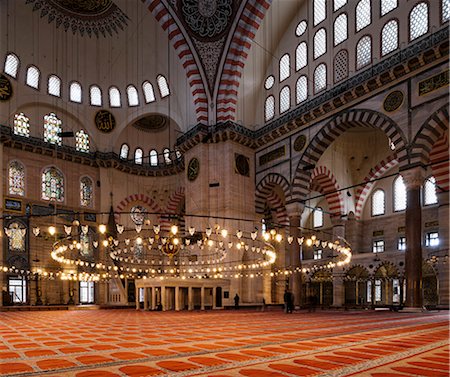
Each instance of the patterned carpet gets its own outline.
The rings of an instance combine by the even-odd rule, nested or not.
[[[449,376],[449,323],[448,312],[411,314],[386,312],[335,312],[319,311],[315,313],[302,312],[290,314],[280,312],[232,311],[197,312],[137,312],[133,310],[92,310],[86,311],[13,312],[0,313],[0,376],[37,376],[86,377],[131,376],[250,376],[254,377],[333,376],[407,377],[412,376],[443,377]]]

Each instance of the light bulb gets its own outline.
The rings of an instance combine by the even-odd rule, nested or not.
[[[269,241],[270,237],[270,234],[266,232],[267,233],[264,233],[263,237],[265,241]]]
[[[240,239],[242,237],[243,233],[241,230],[238,230],[236,234],[237,238]]]
[[[276,234],[275,239],[277,242],[281,242],[282,240],[282,235],[280,234]]]
[[[100,224],[98,228],[100,233],[103,234],[106,232],[106,225],[104,224]]]
[[[103,240],[102,243],[104,247],[107,247],[108,245],[108,241],[107,240]]]
[[[312,244],[312,240],[308,238],[306,241],[306,245],[309,246],[313,245]]]
[[[172,225],[171,228],[171,233],[174,235],[176,235],[178,231],[178,226],[174,225]]]
[[[49,234],[53,236],[53,234],[54,236],[56,232],[56,228],[54,226],[50,226],[49,228],[48,226],[48,230]]]
[[[192,237],[194,235],[195,231],[195,227],[189,227],[189,233]]]
[[[205,232],[208,238],[209,237],[210,237],[212,233],[212,229],[209,227],[207,228],[206,228]]]
[[[229,232],[225,229],[222,229],[221,232],[222,237],[225,238],[227,237],[228,233]]]
[[[141,245],[143,241],[141,237],[137,237],[136,240],[136,244]]]
[[[177,246],[179,243],[179,239],[178,238],[174,238],[172,241],[173,245]]]
[[[257,231],[253,231],[255,232],[251,232],[251,236],[252,240],[256,240],[257,236]]]

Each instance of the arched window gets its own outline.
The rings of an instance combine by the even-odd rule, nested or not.
[[[306,20],[303,20],[297,25],[295,33],[297,37],[298,37],[302,36],[305,32],[307,28],[307,24]]]
[[[93,181],[88,177],[82,177],[80,180],[80,205],[83,207],[92,207],[93,205]]]
[[[137,90],[133,85],[129,85],[127,88],[128,105],[131,106],[138,106],[139,104],[139,99]]]
[[[327,81],[326,66],[323,62],[322,64],[318,65],[315,70],[314,73],[314,92],[317,93],[321,91],[322,90],[326,89]]]
[[[57,117],[54,113],[50,113],[44,116],[44,141],[52,144],[61,145],[62,143],[62,139],[59,135],[62,131],[61,126],[62,122]]]
[[[169,95],[170,93],[169,87],[167,81],[165,77],[161,75],[158,75],[157,78],[157,82],[161,98],[163,98]]]
[[[304,76],[300,76],[296,83],[296,103],[298,104],[302,102],[307,100],[308,92],[308,86],[307,77],[303,75]]]
[[[76,150],[78,151],[85,152],[89,152],[90,149],[89,144],[89,137],[87,133],[83,130],[79,130],[81,131],[76,132],[76,138],[75,136],[76,144]]]
[[[25,170],[24,165],[17,161],[10,161],[8,168],[8,191],[9,195],[25,196]]]
[[[42,193],[41,198],[44,200],[54,200],[58,202],[64,202],[64,179],[63,175],[57,168],[53,167],[49,167],[44,170],[42,174]]]
[[[146,103],[150,103],[155,101],[155,97],[153,87],[151,83],[147,81],[145,81],[142,85],[145,101]]]
[[[372,50],[372,41],[370,36],[366,35],[361,38],[358,43],[356,49],[356,69],[358,70],[370,64],[372,60],[372,54],[371,56]]]
[[[275,111],[275,101],[274,96],[271,95],[267,97],[265,103],[265,121],[269,121],[270,120],[274,117]]]
[[[151,150],[150,153],[150,165],[153,166],[157,166],[158,164],[158,155],[156,150]]]
[[[26,137],[30,137],[30,129],[29,118],[24,115],[24,113],[18,113],[20,114],[15,114],[14,119],[14,134]]]
[[[347,0],[334,0],[334,4],[333,9],[335,11],[339,10],[340,8],[347,4]]]
[[[427,33],[428,31],[428,3],[422,2],[416,5],[411,11],[409,17],[409,35],[411,41]]]
[[[137,164],[142,165],[143,159],[143,152],[141,148],[137,148],[135,151],[135,156],[134,156],[136,165]]]
[[[356,7],[356,30],[357,32],[370,25],[371,23],[371,0],[360,0]]]
[[[398,48],[398,24],[397,20],[393,19],[386,23],[383,28],[381,34],[381,50],[382,56],[384,56]]]
[[[111,87],[109,90],[109,97],[110,107],[121,107],[121,102],[120,93],[119,89],[115,87]]]
[[[385,194],[383,190],[379,189],[372,194],[372,216],[384,215],[385,213]]]
[[[336,83],[348,77],[348,54],[347,50],[340,50],[336,55],[334,61],[334,82]]]
[[[334,23],[334,46],[336,46],[344,41],[348,38],[347,16],[347,14],[343,13],[336,18],[336,19]]]
[[[314,26],[318,25],[321,22],[326,19],[326,0],[314,0],[313,11],[314,9]]]
[[[397,8],[398,4],[398,0],[381,0],[381,16],[383,16],[385,15],[396,8]]]
[[[436,204],[438,203],[438,199],[436,193],[436,181],[434,176],[430,176],[430,177],[426,179],[424,186],[424,205],[429,205]]]
[[[313,227],[315,228],[322,227],[324,222],[324,216],[322,208],[318,207],[316,207],[313,212]]]
[[[284,54],[281,58],[279,62],[279,81],[281,82],[288,78],[290,75],[290,58],[289,54]]]
[[[38,68],[34,66],[29,66],[27,70],[26,77],[26,84],[31,87],[37,89],[39,89],[40,72]]]
[[[288,86],[284,86],[280,92],[280,99],[279,103],[280,109],[280,114],[286,112],[290,107],[290,87]]]
[[[264,86],[266,90],[270,90],[273,87],[275,79],[273,75],[269,75],[266,79],[264,85]]]
[[[15,54],[9,53],[6,57],[4,68],[4,73],[5,73],[14,78],[16,79],[19,66],[19,59]]]
[[[170,151],[168,148],[165,148],[163,151],[163,155],[165,163],[167,164],[171,164]]]
[[[307,66],[307,46],[306,42],[302,42],[297,46],[296,51],[296,69],[297,71]]]
[[[94,85],[93,84],[90,88],[90,104],[93,106],[102,106],[102,94],[101,90],[98,86]]]
[[[450,0],[441,0],[441,22],[444,23],[450,20]]]
[[[59,77],[55,75],[50,75],[48,79],[48,86],[47,91],[48,89],[48,94],[53,96],[60,97],[61,95],[61,81]]]
[[[398,176],[394,181],[394,191],[393,189],[394,195],[393,201],[394,203],[394,211],[402,211],[406,209],[406,204],[407,200],[406,193],[406,187],[402,176]]]
[[[128,159],[129,147],[127,144],[122,144],[120,151],[120,158],[125,160]]]
[[[326,53],[326,32],[325,28],[321,28],[315,33],[314,38],[314,59],[316,59]]]
[[[82,101],[82,89],[81,85],[77,82],[73,81],[70,85],[69,93],[69,97],[70,101],[77,103],[81,103]]]

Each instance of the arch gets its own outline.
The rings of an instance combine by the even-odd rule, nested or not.
[[[446,133],[443,138],[438,139],[438,140],[433,146],[429,156],[430,162],[432,165],[433,176],[435,177],[437,188],[439,189],[449,191],[449,148],[448,134]]]
[[[406,156],[405,138],[402,131],[395,122],[383,114],[372,110],[364,109],[354,109],[339,114],[329,121],[314,137],[309,144],[302,156],[296,169],[292,183],[292,195],[289,202],[293,202],[304,201],[309,191],[309,184],[311,176],[311,171],[310,166],[315,166],[326,149],[340,136],[349,129],[356,127],[378,128],[383,131],[386,135],[394,144],[399,155]]]
[[[366,267],[363,266],[358,264],[350,267],[346,271],[344,279],[346,280],[353,281],[364,281],[369,279],[369,272]]]
[[[411,145],[409,156],[410,161],[407,161],[408,156],[406,155],[406,151],[403,152],[401,162],[409,163],[411,165],[424,165],[428,163],[430,158],[430,153],[436,142],[444,137],[448,130],[449,119],[448,104],[447,103],[431,115],[423,124],[416,134]],[[399,151],[399,157],[401,156]]]
[[[262,214],[264,213],[264,205],[267,198],[276,186],[279,186],[284,194],[285,198],[289,198],[290,187],[289,183],[285,177],[279,174],[275,173],[269,173],[257,184],[255,192],[255,208],[257,213]]]
[[[276,216],[276,223],[280,225],[285,227],[289,226],[289,219],[286,207],[279,195],[274,191],[273,191],[267,196],[266,201],[270,208],[274,210],[276,213],[275,218]]]
[[[310,191],[317,191],[325,195],[325,197],[329,206],[329,210],[333,216],[339,216],[344,213],[344,202],[343,198],[342,193],[335,177],[331,171],[327,167],[323,166],[319,166],[314,169],[311,175],[310,182]]]
[[[383,262],[378,266],[374,272],[374,276],[375,278],[384,279],[389,279],[398,278],[400,277],[400,273],[396,265],[391,262]]]
[[[356,194],[356,203],[355,218],[360,220],[365,202],[374,184],[376,179],[380,177],[386,172],[398,164],[398,161],[395,154],[388,156],[388,159],[383,160],[370,170],[368,174],[364,179],[364,185],[358,187]]]
[[[115,210],[114,215],[116,223],[119,224],[120,222],[120,214],[126,207],[132,203],[137,202],[143,203],[148,205],[151,212],[155,212],[158,213],[157,217],[160,218],[161,209],[159,205],[151,198],[144,194],[132,194],[120,201]]]
[[[166,208],[166,212],[169,214],[182,214],[184,202],[185,202],[185,187],[179,187],[171,194],[168,200]],[[161,222],[163,226],[163,229],[169,229],[169,224],[170,222],[168,218],[162,218]],[[180,219],[181,227],[184,227],[184,218]]]

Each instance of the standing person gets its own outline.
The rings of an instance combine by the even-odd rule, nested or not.
[[[265,311],[266,305],[265,297],[264,299],[263,297],[262,304],[262,311]]]
[[[294,307],[294,296],[292,292],[289,292],[288,310],[288,313],[293,313]]]
[[[288,313],[289,309],[290,296],[290,292],[286,288],[284,295],[284,309],[285,313]]]
[[[239,308],[239,301],[240,299],[238,294],[236,292],[235,298],[234,296],[235,309],[238,310]]]

